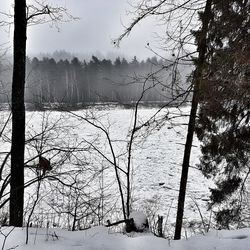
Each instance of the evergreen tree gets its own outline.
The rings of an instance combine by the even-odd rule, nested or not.
[[[128,67],[128,63],[126,59],[123,57],[121,63],[121,64],[124,70],[125,69]]]
[[[75,103],[79,102],[80,96],[79,90],[82,90],[81,92],[85,90],[81,89],[80,89],[81,83],[82,68],[82,64],[77,57],[74,57],[72,61],[71,62],[71,92],[72,94],[71,98],[71,102]]]
[[[214,177],[216,186],[215,188],[211,189],[211,201],[210,206],[216,208],[216,219],[220,227],[228,228],[232,222],[238,223],[241,218],[244,208],[243,197],[243,193],[250,170],[250,127],[249,123],[250,115],[250,63],[250,48],[249,44],[250,38],[250,33],[249,29],[250,25],[250,8],[249,1],[243,0],[228,0],[224,1],[214,1],[213,10],[213,17],[210,23],[207,42],[208,46],[207,63],[205,73],[206,76],[202,83],[202,100],[200,104],[199,117],[196,130],[199,139],[202,143],[201,147],[202,153],[200,164],[200,168],[206,177]]]
[[[130,63],[131,68],[135,70],[137,69],[138,66],[139,68],[139,63],[136,56],[135,55]]]
[[[119,69],[121,65],[121,62],[120,57],[117,57],[115,60],[114,64],[116,68],[117,67]]]

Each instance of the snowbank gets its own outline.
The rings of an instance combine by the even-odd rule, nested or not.
[[[220,230],[222,231],[212,231],[204,236],[201,235],[179,241],[174,241],[155,237],[150,234],[135,234],[133,237],[121,234],[109,232],[109,229],[102,227],[95,227],[88,230],[73,232],[60,229],[42,229],[30,228],[29,233],[29,244],[25,246],[25,229],[15,228],[6,239],[6,243],[4,249],[8,249],[29,250],[33,249],[38,250],[51,250],[68,250],[66,249],[74,250],[78,249],[85,250],[150,250],[164,250],[168,249],[173,250],[210,250],[214,249],[221,250],[250,250],[250,230],[249,228],[232,231]],[[3,234],[7,235],[11,228],[1,228],[0,247],[2,247],[4,238]]]

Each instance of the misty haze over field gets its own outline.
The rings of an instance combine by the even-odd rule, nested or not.
[[[144,103],[166,103],[176,98],[178,102],[184,101],[188,93],[187,90],[189,85],[186,81],[186,77],[191,70],[191,66],[179,66],[173,76],[174,65],[167,62],[162,59],[158,60],[155,56],[139,62],[135,56],[131,61],[118,57],[113,61],[106,59],[100,59],[93,55],[90,61],[81,61],[76,57],[70,60],[66,59],[62,60],[65,55],[71,56],[65,52],[57,52],[55,55],[57,59],[46,57],[39,59],[35,57],[31,59],[27,58],[26,76],[26,101],[33,104],[38,107],[50,103],[67,103],[70,105],[75,105],[80,103],[113,102],[121,104],[130,104],[137,101],[141,98]],[[11,98],[11,79],[12,71],[7,63],[1,65],[2,72],[0,78],[4,94],[0,96],[0,102],[7,103]],[[170,87],[172,81],[175,81],[175,88]]]

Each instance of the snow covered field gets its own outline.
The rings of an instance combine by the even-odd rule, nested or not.
[[[162,110],[154,119],[152,132],[146,125],[138,132],[134,144],[132,154],[133,178],[132,182],[133,200],[132,206],[134,210],[142,210],[152,219],[151,224],[155,223],[158,215],[163,215],[165,235],[171,238],[173,234],[173,224],[175,220],[175,216],[185,137],[188,108],[176,109]],[[95,195],[101,193],[95,185],[103,186],[102,195],[108,197],[104,202],[104,224],[111,214],[106,211],[113,207],[111,221],[121,218],[120,209],[119,195],[114,175],[114,170],[107,160],[100,155],[99,150],[111,160],[111,152],[103,131],[68,113],[52,111],[53,112],[27,112],[27,138],[36,138],[36,134],[40,133],[42,129],[48,129],[44,138],[43,152],[51,148],[64,147],[62,148],[76,147],[83,148],[83,152],[73,152],[62,164],[59,158],[66,156],[61,154],[57,155],[49,151],[45,156],[51,159],[52,164],[56,161],[51,174],[59,175],[62,181],[68,182],[67,172],[70,168],[70,175],[73,179],[73,169],[78,170],[85,166],[80,178],[88,179],[89,184],[84,186],[85,194]],[[125,169],[127,162],[127,146],[134,113],[131,109],[112,108],[107,110],[103,109],[81,110],[73,113],[82,116],[92,118],[101,126],[108,131],[117,157],[117,161],[120,167]],[[204,220],[209,220],[210,215],[206,210],[206,204],[209,194],[208,189],[209,183],[195,167],[190,169],[187,193],[186,208],[184,216],[184,224],[189,232],[186,234],[200,232],[202,227],[199,223],[202,215]],[[41,187],[41,199],[34,213],[34,219],[43,211],[45,215],[38,220],[45,222],[50,219],[47,213],[63,211],[65,215],[53,220],[54,225],[71,228],[66,224],[71,220],[65,211],[60,209],[67,203],[67,209],[76,201],[76,196],[61,197],[59,193],[55,191],[57,186],[48,180]],[[157,108],[139,108],[138,126],[151,117],[157,112]],[[26,159],[32,159],[40,145],[38,140],[33,140],[26,148]],[[194,141],[191,165],[193,167],[198,162],[199,152],[198,141]],[[36,185],[26,189],[26,205],[31,207]],[[93,170],[104,170],[96,179],[89,179]],[[26,180],[32,179],[35,175],[34,170],[26,170]],[[4,151],[9,149],[9,143],[7,139],[1,146]],[[8,112],[1,112],[2,120],[6,119]],[[162,125],[161,120],[164,116],[166,122]],[[115,210],[117,214],[113,215]],[[109,237],[117,237],[113,235]]]
[[[250,229],[245,229],[230,231],[223,230],[219,231],[212,231],[205,235],[199,235],[178,241],[169,240],[155,237],[150,234],[125,235],[123,234],[109,232],[107,228],[101,227],[95,227],[85,231],[72,232],[60,229],[30,229],[29,240],[29,244],[25,245],[25,229],[15,228],[6,239],[5,246],[3,249],[34,250],[32,249],[41,250],[53,250],[74,250],[78,249],[85,250],[153,250],[151,249],[160,250],[210,250],[214,249],[221,250],[250,250]],[[10,228],[1,228],[2,233],[7,234],[10,230]],[[3,234],[0,237],[0,246],[3,246]]]

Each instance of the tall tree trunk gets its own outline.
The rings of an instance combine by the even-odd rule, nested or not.
[[[187,181],[188,179],[188,173],[190,161],[191,149],[192,149],[193,137],[195,129],[195,123],[197,112],[199,100],[199,94],[200,84],[202,79],[202,75],[203,67],[205,62],[206,46],[206,38],[208,29],[208,25],[211,17],[211,10],[212,0],[207,0],[204,13],[202,19],[202,26],[201,33],[197,41],[197,49],[199,53],[197,62],[196,67],[193,78],[193,95],[191,108],[189,121],[184,153],[181,178],[180,185],[178,200],[177,217],[176,216],[175,234],[174,239],[178,241],[181,237],[181,233],[183,218],[185,201]]]
[[[11,169],[10,192],[10,207],[9,205],[10,219],[9,224],[17,227],[21,227],[23,223],[23,212],[24,190],[24,158],[25,136],[25,111],[24,98],[25,76],[26,47],[26,30],[27,26],[26,15],[26,0],[15,0],[15,5],[14,9],[15,13],[14,18],[14,49],[13,68],[12,91],[12,135],[11,158]]]

